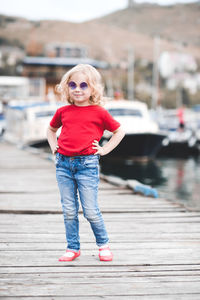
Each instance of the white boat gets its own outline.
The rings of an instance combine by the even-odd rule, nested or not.
[[[0,137],[4,134],[6,126],[5,117],[3,111],[3,106],[1,102],[0,103]]]
[[[4,134],[7,130],[7,125],[10,126],[15,122],[10,119],[11,123],[7,124],[5,116],[6,107],[10,108],[10,104],[15,102],[16,103],[22,103],[18,105],[23,105],[22,99],[24,99],[24,103],[30,103],[30,101],[38,102],[43,100],[45,97],[46,83],[44,78],[32,78],[17,76],[0,76],[0,136]],[[21,125],[16,124],[16,127],[19,127]],[[9,126],[9,131],[11,128]],[[18,115],[21,113],[17,113]],[[18,109],[19,111],[19,106]]]
[[[164,134],[159,132],[159,127],[151,118],[146,104],[138,101],[118,100],[120,101],[110,101],[106,103],[105,107],[114,118],[119,121],[125,131],[126,135],[119,145],[110,153],[110,156],[115,156],[127,159],[133,159],[137,158],[141,159],[147,159],[155,157],[162,145],[162,141],[167,136]],[[105,132],[102,140],[102,144],[106,142],[111,136],[110,132]]]
[[[6,110],[6,131],[3,137],[10,142],[22,145],[32,145],[45,142],[47,139],[46,135],[46,131],[52,117],[59,106],[60,105],[56,103],[42,102],[34,101],[36,102],[26,101],[14,101],[10,102]],[[58,132],[59,135],[59,129]]]
[[[41,101],[45,98],[45,93],[46,83],[44,78],[32,78],[16,76],[0,76],[0,100],[4,103],[8,103],[13,100],[17,100],[26,99],[36,101]]]

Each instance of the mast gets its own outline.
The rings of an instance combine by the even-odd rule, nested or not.
[[[134,52],[132,47],[130,47],[128,51],[128,88],[127,86],[128,92],[128,100],[134,100]]]
[[[130,8],[134,6],[134,0],[128,0],[127,7]]]
[[[159,77],[158,62],[160,46],[160,37],[158,36],[154,38],[154,55],[153,68],[152,85],[152,95],[151,108],[155,109],[158,103],[158,99],[159,91],[158,92],[159,84]]]

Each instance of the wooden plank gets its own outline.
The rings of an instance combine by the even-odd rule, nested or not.
[[[165,250],[172,249],[195,249],[199,251],[199,241],[178,241],[173,241],[167,242],[159,241],[155,242],[149,241],[133,241],[130,243],[125,243],[125,244],[114,242],[111,245],[113,251],[117,250],[115,249],[121,250],[125,249],[130,250],[147,249],[151,250],[152,249],[167,249]],[[65,246],[65,242],[49,242],[47,243],[43,241],[39,242],[17,242],[13,241],[8,243],[2,242],[0,244],[0,251],[4,250],[9,251],[22,251],[26,250],[26,251],[34,249],[34,251],[41,251],[45,250],[54,251],[56,250],[63,251]],[[82,243],[81,249],[86,250],[92,250],[96,249],[96,245],[92,242],[88,242]]]
[[[38,274],[10,274],[9,278],[7,278],[7,274],[1,274],[0,283],[0,288],[5,285],[8,285],[12,279],[13,285],[16,285],[22,282],[26,283],[31,282],[34,284],[45,284],[48,280],[48,284],[62,284],[66,282],[69,284],[83,284],[83,283],[87,285],[91,283],[94,284],[99,284],[100,280],[103,282],[106,282],[106,284],[114,284],[117,280],[117,283],[124,283],[124,279],[122,275],[113,273],[109,273],[105,272],[100,274],[90,274],[86,276],[85,272],[81,274],[75,273],[77,274],[69,273],[60,273],[60,276],[55,277],[55,273],[43,273],[42,276],[38,276]],[[162,283],[168,282],[168,283],[172,282],[173,283],[177,282],[192,283],[200,282],[199,274],[195,275],[190,273],[190,276],[180,275],[175,275],[171,276],[165,275],[156,275],[148,274],[148,276],[135,274],[135,275],[128,273],[123,273],[126,277],[126,282],[131,284],[136,283],[140,283],[144,282],[149,283]]]
[[[30,193],[23,191],[25,192],[12,192],[4,193],[6,192],[1,192],[0,197],[0,199],[7,201],[13,202],[17,204],[21,204],[20,199],[22,200],[25,205],[30,202],[32,198],[34,199],[34,203],[36,202],[40,203],[41,201],[40,197],[44,198],[43,199],[43,203],[46,204],[46,201],[49,201],[49,205],[54,204],[60,204],[60,196],[58,192],[57,187],[55,193],[54,193],[51,188],[50,192],[49,190],[37,191],[37,189]],[[99,193],[99,202],[102,207],[106,205],[107,206],[111,206],[122,207],[126,206],[131,207],[137,207],[137,206],[146,208],[153,207],[157,207],[168,208],[173,206],[176,207],[182,207],[178,204],[173,204],[169,202],[158,201],[154,201],[150,200],[146,201],[139,197],[135,195],[127,195],[123,202],[122,202],[120,198],[122,194],[118,195],[120,197],[115,197],[115,199],[110,199],[108,203],[108,196],[106,195],[101,195],[101,193]],[[1,205],[4,203],[0,203]]]
[[[15,233],[16,231],[19,233],[33,232],[42,233],[59,233],[63,232],[64,225],[63,216],[61,215],[55,218],[55,221],[45,216],[41,215],[39,219],[37,215],[31,215],[29,219],[19,222],[20,217],[16,218],[7,219],[7,222],[3,223],[2,221],[0,228],[0,233]],[[131,233],[140,232],[148,233],[151,232],[158,232],[158,223],[154,223],[149,220],[149,222],[144,222],[143,219],[136,219],[132,218],[129,223],[126,218],[119,220],[117,225],[113,226],[113,220],[107,220],[106,215],[105,215],[104,219],[106,219],[107,228],[108,228],[110,232],[118,232],[120,227],[121,231],[127,230],[127,232],[133,232]],[[187,222],[180,223],[166,222],[168,223],[163,222],[159,224],[160,231],[164,232],[175,233],[200,233],[200,222],[186,223]],[[88,221],[81,214],[79,217],[81,223],[80,228],[84,231],[88,230]],[[45,225],[48,221],[48,228],[40,225]],[[151,224],[151,226],[148,225]]]
[[[121,255],[122,250],[114,250],[114,260],[111,262],[107,262],[108,265],[142,265],[146,264],[150,265],[155,264],[174,264],[199,264],[200,259],[199,255],[199,251],[195,249],[182,249],[182,251],[179,249],[170,249],[166,251],[166,249],[152,249],[150,258],[149,256],[149,249],[141,250],[123,250],[124,256]],[[6,251],[1,251],[1,255],[0,262],[1,266],[54,266],[62,264],[57,260],[64,253],[64,247],[62,251],[25,251],[21,252],[16,250],[15,253]],[[102,262],[99,261],[98,254],[98,250],[83,250],[81,257],[70,263],[63,264],[68,265],[78,265],[82,266],[89,265],[102,265]]]
[[[47,200],[49,203],[48,208],[57,211],[61,211],[60,197],[56,196],[52,193],[40,192],[40,194],[35,193],[29,194],[5,194],[0,196],[0,210],[6,209],[21,210],[38,210],[47,209]],[[154,204],[149,203],[145,204],[137,202],[136,203],[125,201],[123,203],[117,202],[115,203],[110,201],[108,204],[107,199],[100,199],[99,202],[100,206],[103,211],[114,211],[119,210],[124,211],[122,210],[129,211],[127,210],[135,211],[139,210],[143,211],[163,211],[168,210],[172,211],[172,205],[168,204],[162,204],[158,203]],[[174,204],[173,211],[175,207],[179,211],[185,211],[185,209],[175,205]]]
[[[134,295],[134,300],[143,300],[141,299],[148,300],[161,300],[161,296],[163,300],[199,300],[199,298],[198,294],[184,294],[186,295],[180,294],[170,294],[170,296],[162,294],[163,295],[158,295],[152,294],[154,295]],[[64,296],[53,296],[53,300],[57,300],[72,299],[81,300],[85,299],[94,300],[102,299],[102,296],[97,296],[99,295],[93,296],[87,295],[86,297],[84,296],[78,297],[80,296],[74,296],[76,297],[69,296],[69,298],[67,294]],[[116,296],[105,296],[107,295],[103,296],[103,299],[108,300],[133,300],[133,296],[127,296],[129,295],[123,296],[124,295]],[[13,300],[19,300],[19,297],[8,297],[10,296],[2,297],[0,295],[0,299]],[[36,298],[34,297],[21,297],[20,295],[20,300],[32,300]],[[49,298],[51,297],[47,296],[37,297],[37,300],[51,299]]]
[[[3,273],[17,274],[20,273],[30,273],[30,274],[42,272],[43,273],[84,273],[93,274],[98,273],[104,273],[115,272],[116,274],[121,273],[121,274],[126,273],[135,273],[139,275],[143,273],[149,274],[159,273],[166,274],[180,272],[193,272],[193,274],[200,271],[200,264],[155,264],[149,265],[145,264],[141,265],[112,265],[102,264],[94,266],[93,265],[89,266],[84,266],[84,267],[77,265],[60,264],[56,266],[30,266],[29,268],[21,266],[6,266],[8,267],[2,266],[0,268],[0,272]]]
[[[128,222],[131,218],[132,220],[136,221],[140,219],[149,220],[153,221],[154,219],[159,220],[166,222],[169,220],[178,220],[176,221],[183,220],[183,218],[185,218],[189,220],[193,220],[195,218],[200,217],[200,216],[199,212],[187,212],[189,211],[179,212],[174,211],[170,212],[166,212],[168,213],[162,212],[152,212],[154,213],[146,212],[140,212],[142,213],[134,212],[126,213],[122,212],[119,214],[114,215],[116,214],[109,213],[105,214],[105,218],[107,217],[116,222],[116,220],[128,220]],[[9,224],[9,220],[13,220],[14,219],[22,221],[25,220],[31,220],[32,216],[36,221],[36,219],[41,222],[46,222],[46,220],[51,221],[53,222],[61,219],[62,217],[51,214],[47,214],[42,216],[42,219],[40,214],[29,215],[24,214],[20,215],[14,214],[16,213],[10,214],[2,213],[1,216],[0,220],[0,224],[3,222],[8,222]]]
[[[43,228],[39,228],[37,225],[34,229],[34,231],[31,227],[27,226],[19,226],[13,227],[9,226],[6,230],[6,225],[2,225],[0,232],[0,239],[1,237],[3,238],[5,234],[25,234],[29,233],[38,234],[49,234],[51,233],[56,234],[60,234],[64,233],[64,224],[61,223],[60,225],[55,228],[52,224],[48,226],[48,229]],[[120,227],[122,233],[127,232],[127,234],[131,234],[146,233],[146,234],[153,233],[157,233],[158,232],[156,224],[155,224],[150,227],[149,228],[149,224],[142,224],[144,225],[138,224],[137,223],[137,227],[135,223],[129,226],[123,223],[119,224],[115,227],[113,227],[113,223],[106,222],[106,226],[109,233],[109,234],[114,233],[118,233]],[[180,225],[184,225],[181,227],[167,226],[169,224],[159,224],[160,228],[164,234],[168,233],[175,234],[179,234],[183,233],[190,234],[196,233],[196,234],[200,233],[200,228],[199,223],[197,226],[194,222],[190,224],[195,226],[189,227],[187,223],[186,225],[185,223],[183,224],[177,224]],[[89,233],[92,231],[88,231],[88,225],[87,223],[80,226],[81,234],[85,233]]]
[[[124,295],[122,296],[155,295],[176,295],[195,294],[195,295],[200,293],[200,286],[199,282],[184,282],[184,284],[181,282],[148,282],[147,281],[131,283],[132,282],[121,283],[116,280],[115,285],[113,283],[109,283],[106,278],[105,280],[98,283],[89,283],[90,289],[84,280],[82,283],[76,284],[76,282],[68,284],[66,281],[64,284],[60,283],[53,284],[46,282],[45,284],[41,284],[28,281],[19,286],[19,285],[12,284],[8,286],[10,287],[4,286],[1,287],[1,295],[4,296],[8,295],[11,296],[26,296],[28,289],[28,294],[34,296],[49,296],[53,297],[54,295],[59,296],[65,297],[67,293],[68,297],[80,296],[84,297],[89,296],[101,296],[108,295],[117,296]],[[116,290],[116,284],[119,287]]]
[[[149,300],[160,300],[162,296],[162,300],[199,300],[199,299],[198,295],[192,294],[188,294],[184,295],[180,294],[171,294],[170,296],[166,295],[158,295],[152,294],[154,295],[147,295],[149,296],[143,295],[134,295],[134,300],[148,299]],[[70,296],[65,295],[64,297],[60,296],[55,296],[54,295],[53,300],[73,299],[80,300],[88,298],[90,300],[95,300],[102,299],[102,296],[88,296],[88,294],[85,298],[83,295],[82,297],[76,296],[73,298]],[[125,296],[122,295],[118,296],[103,296],[103,299],[110,300],[125,300],[123,299],[129,300],[133,300],[133,296]],[[32,297],[29,297],[25,296],[27,297],[20,297],[20,300],[32,300],[36,298]],[[49,299],[49,296],[45,296],[41,297],[37,297],[37,300],[40,300]],[[8,300],[19,299],[19,297],[5,297],[7,298],[2,298]],[[1,300],[1,295],[0,298]]]
[[[126,236],[121,232],[113,232],[109,233],[111,240],[118,241],[120,240],[124,242],[126,241],[129,242],[145,240],[151,241],[151,242],[160,240],[161,241],[200,241],[200,233],[166,233],[158,232],[154,233],[133,232],[129,231]],[[53,238],[55,242],[60,242],[65,239],[64,234],[64,229],[63,232],[55,234],[56,233],[42,233],[44,234],[36,233],[17,233],[19,234],[13,233],[8,234],[6,233],[1,233],[1,241],[8,242],[16,241],[20,242],[24,241],[28,242],[37,241],[39,242],[42,241],[50,242]],[[82,239],[83,242],[88,241],[93,236],[91,230],[88,237],[88,232],[84,233],[85,232],[81,233]]]

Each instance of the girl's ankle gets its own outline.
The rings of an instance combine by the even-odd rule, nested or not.
[[[99,249],[102,249],[109,248],[109,244],[107,244],[109,243],[105,244],[99,247]]]

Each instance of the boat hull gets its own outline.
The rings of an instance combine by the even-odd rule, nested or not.
[[[198,144],[198,140],[196,135],[194,131],[190,129],[186,129],[181,131],[178,130],[169,132],[166,140],[168,141],[167,143],[163,143],[163,146],[159,151],[158,155],[160,156],[181,157],[194,156],[199,154]]]
[[[161,134],[147,133],[138,133],[134,134],[126,134],[125,136],[118,146],[112,151],[107,155],[109,156],[116,157],[120,157],[124,159],[128,159],[131,158],[131,159],[138,158],[138,159],[143,158],[153,158],[155,157],[162,146],[162,142],[163,140],[166,136]],[[108,140],[107,138],[103,137],[101,141],[102,145],[106,143]]]
[[[170,142],[169,145],[165,146],[164,146],[159,150],[158,155],[159,156],[179,157],[186,157],[191,155],[192,156],[198,156],[200,152],[197,145],[195,145],[191,147],[188,144],[188,142]]]

